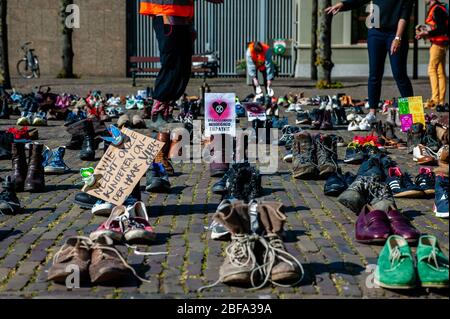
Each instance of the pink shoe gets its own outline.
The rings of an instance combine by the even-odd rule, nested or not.
[[[124,234],[125,241],[129,244],[147,244],[153,242],[156,238],[156,234],[150,224],[145,204],[142,202],[137,202],[135,205],[127,207],[127,217],[123,216],[121,220],[121,223]]]
[[[121,227],[121,220],[127,213],[125,206],[119,206],[114,208],[110,216],[107,221],[102,224],[95,232],[91,233],[89,237],[93,241],[95,241],[101,237],[106,236],[110,238],[115,242],[123,242],[123,231]]]

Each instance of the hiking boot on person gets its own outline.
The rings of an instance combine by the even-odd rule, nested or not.
[[[270,281],[274,283],[296,285],[302,280],[304,273],[303,268],[299,261],[293,256],[287,252],[282,239],[282,234],[287,217],[283,211],[283,205],[277,202],[262,202],[258,204],[258,209],[260,223],[264,231],[264,237],[267,241],[269,245],[269,253],[266,258],[273,259],[273,265],[271,261],[263,259],[263,264],[270,262],[270,267],[266,270],[270,276]]]
[[[89,267],[91,256],[91,249],[92,243],[89,238],[79,237],[70,237],[55,255],[53,259],[53,263],[48,273],[47,281],[53,281],[60,284],[65,284],[68,276],[73,275],[75,270],[80,274],[80,281],[85,283],[89,281]]]
[[[306,132],[302,132],[295,135],[292,149],[294,158],[293,161],[293,177],[297,179],[310,179],[315,178],[318,174],[317,164],[316,151],[312,136]]]
[[[336,148],[333,144],[333,140],[331,136],[319,134],[314,137],[314,141],[316,150],[317,161],[319,173],[320,178],[326,178],[332,174],[338,171],[337,157]]]
[[[225,260],[219,271],[220,277],[220,282],[230,285],[241,285],[250,286],[252,282],[256,282],[259,278],[255,278],[256,274],[255,270],[258,266],[254,253],[255,243],[256,240],[251,236],[251,230],[249,210],[249,206],[240,200],[231,205],[224,205],[222,209],[215,213],[214,220],[221,224],[231,233],[232,241],[225,251],[226,255]]]

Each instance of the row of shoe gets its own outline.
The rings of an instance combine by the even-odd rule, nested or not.
[[[247,202],[249,202],[261,196],[262,193],[261,176],[257,168],[247,163],[238,163],[232,165],[230,169],[225,174],[212,188],[213,193],[218,194],[230,199],[241,200]]]
[[[219,271],[219,279],[217,283],[200,289],[200,291],[213,287],[219,283],[251,287],[258,289],[266,286],[269,282],[275,285],[284,286],[295,286],[301,282],[304,276],[304,271],[302,265],[294,256],[287,252],[283,242],[282,236],[287,218],[283,210],[283,205],[276,202],[255,202],[251,206],[241,201],[230,202],[228,201],[221,204],[213,219],[231,234],[231,244],[225,249],[226,257]]]
[[[339,171],[337,151],[337,140],[331,135],[326,135],[320,134],[312,135],[307,132],[301,132],[294,135],[294,138],[292,146],[293,164],[292,174],[295,179],[321,179],[328,178],[330,175]]]
[[[424,104],[424,108],[428,109],[435,110],[438,112],[445,113],[443,112],[448,113],[449,111],[449,103],[439,104],[438,104],[431,100],[430,100],[425,103]]]
[[[20,126],[47,126],[47,113],[43,112],[32,113],[24,111],[21,115],[17,121],[17,125]]]
[[[365,137],[361,136],[355,136],[353,141],[347,146],[346,153],[344,161],[347,164],[360,164],[369,158],[373,155],[381,153],[384,147],[379,143],[379,139],[374,135],[370,135]]]
[[[415,259],[407,241],[402,236],[392,235],[387,241],[378,258],[377,267],[375,274],[374,283],[382,288],[400,290],[413,289],[419,286],[425,288],[448,289],[449,285],[449,262],[448,258],[441,249],[437,238],[433,236],[424,236],[420,237]]]

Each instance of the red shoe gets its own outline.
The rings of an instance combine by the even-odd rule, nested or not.
[[[125,241],[129,244],[147,244],[153,242],[156,238],[156,234],[150,224],[145,204],[142,202],[138,202],[135,204],[127,208],[128,218],[125,217],[121,219],[121,223],[124,234]]]
[[[107,221],[102,224],[96,231],[90,234],[90,240],[95,241],[101,237],[106,236],[119,243],[123,241],[124,234],[121,225],[121,218],[127,214],[127,210],[126,210],[125,206],[119,206],[114,208],[110,216]]]

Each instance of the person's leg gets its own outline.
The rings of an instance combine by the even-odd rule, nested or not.
[[[370,112],[373,115],[377,115],[376,114],[381,96],[382,81],[384,73],[385,63],[387,52],[386,44],[383,33],[375,29],[370,29],[368,33],[369,70],[369,76],[368,89]]]
[[[407,38],[402,40],[401,46],[399,50],[400,51],[393,55],[389,54],[392,72],[398,88],[402,97],[405,98],[414,96],[413,88],[407,72],[408,55],[409,47],[409,42]],[[395,37],[395,34],[392,34],[388,39],[387,44],[391,45]]]
[[[447,47],[443,46],[439,46],[439,52],[438,59],[439,61],[437,69],[437,73],[439,89],[439,99],[438,103],[441,105],[444,105],[447,91],[447,82],[446,67],[446,63]]]
[[[432,92],[431,100],[435,103],[439,103],[439,88],[438,69],[438,65],[439,63],[437,46],[433,45],[432,45],[430,49],[430,57],[428,71],[431,86]]]

